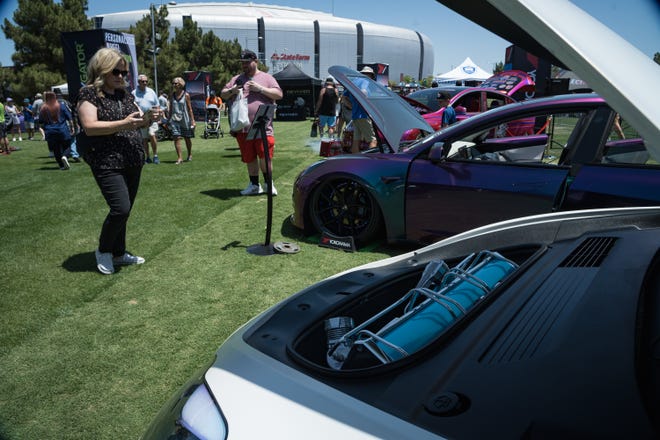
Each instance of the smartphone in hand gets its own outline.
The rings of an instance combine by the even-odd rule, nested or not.
[[[143,121],[148,121],[149,123],[153,122],[153,109],[149,109],[144,113],[142,117]]]

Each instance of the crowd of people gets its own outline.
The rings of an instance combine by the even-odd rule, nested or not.
[[[50,153],[61,170],[70,170],[70,161],[78,162],[81,156],[89,167],[109,210],[102,224],[95,254],[97,271],[106,275],[114,274],[116,266],[145,263],[145,259],[127,252],[126,235],[127,223],[138,193],[142,169],[147,164],[159,164],[157,133],[165,123],[174,142],[178,165],[184,162],[182,151],[182,138],[186,148],[186,161],[192,161],[192,142],[196,126],[190,94],[186,92],[184,78],[173,78],[171,93],[158,93],[148,86],[149,78],[144,74],[139,74],[136,89],[129,92],[127,78],[130,68],[120,51],[110,48],[101,48],[89,59],[86,85],[81,88],[73,105],[53,91],[36,93],[33,100],[26,98],[19,107],[10,96],[0,101],[0,133],[0,153],[7,154],[20,147],[10,147],[9,141],[45,140]],[[273,183],[273,158],[275,142],[272,118],[265,122],[266,139],[248,137],[249,128],[262,104],[274,104],[283,98],[283,92],[276,79],[268,73],[259,70],[256,53],[244,49],[240,58],[242,69],[227,82],[218,97],[213,92],[206,103],[226,113],[240,95],[246,100],[249,125],[230,134],[235,138],[247,170],[248,185],[239,194],[246,196],[268,193],[275,197],[277,191]],[[328,76],[316,104],[316,115],[321,119],[321,131],[329,136],[339,135],[350,120],[355,125],[354,146],[362,141],[375,142],[374,130],[364,110],[348,92],[340,94],[333,78]],[[374,75],[368,67],[361,72],[374,79]]]

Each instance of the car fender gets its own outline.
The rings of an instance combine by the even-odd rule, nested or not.
[[[394,155],[388,154],[388,160],[380,160],[378,154],[366,154],[348,157],[344,156],[329,157],[324,164],[315,168],[308,174],[301,176],[306,194],[304,202],[304,221],[306,225],[310,224],[310,208],[313,192],[317,190],[320,184],[330,179],[341,178],[349,178],[363,185],[374,199],[382,215],[386,234],[389,239],[402,239],[405,235],[405,227],[403,213],[405,194],[405,180],[409,164],[409,158],[406,154]]]

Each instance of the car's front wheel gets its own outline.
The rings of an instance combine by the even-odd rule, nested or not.
[[[382,218],[380,210],[375,200],[366,188],[361,184],[349,178],[329,179],[321,184],[313,193],[310,211],[310,216],[315,229],[320,232],[328,232],[339,237],[351,236],[360,244],[365,244],[374,239],[382,226]]]

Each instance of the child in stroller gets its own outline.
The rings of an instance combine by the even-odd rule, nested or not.
[[[222,101],[216,97],[215,92],[212,90],[206,104],[205,123],[205,129],[203,135],[204,138],[215,137],[215,138],[224,137],[224,134],[220,126],[220,108]]]

